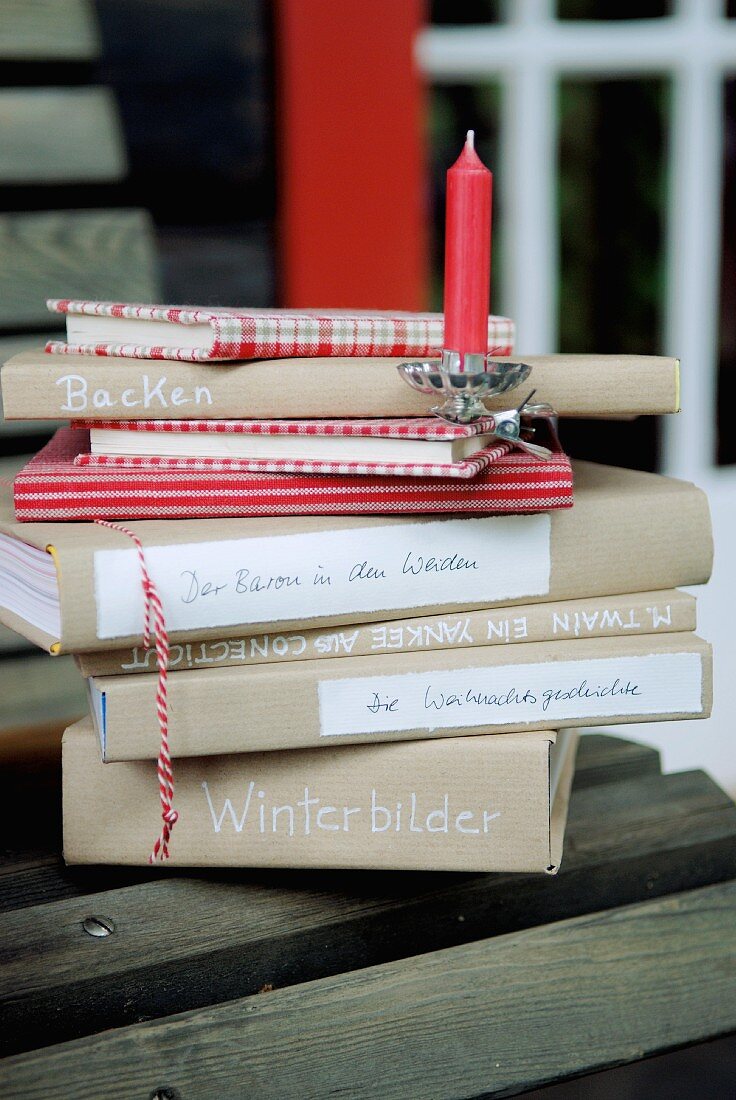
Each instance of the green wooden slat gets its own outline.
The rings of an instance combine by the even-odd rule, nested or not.
[[[37,650],[28,655],[0,661],[0,730],[17,729],[55,722],[66,724],[86,714],[87,706],[84,685],[71,656],[51,657]]]
[[[602,783],[617,782],[646,775],[657,775],[661,769],[659,752],[651,746],[609,735],[604,732],[586,732],[584,739],[580,744],[573,783],[573,790],[580,786],[591,787]]]
[[[0,184],[50,184],[118,181],[125,175],[127,167],[122,134],[115,102],[111,92],[99,87],[0,90]]]
[[[35,652],[35,647],[24,638],[8,628],[0,624],[0,658],[4,657],[6,653],[13,652],[26,651]]]
[[[20,468],[30,459],[30,455],[14,455],[0,458],[0,481],[12,480]]]
[[[267,983],[279,988],[535,925],[712,883],[736,875],[736,808],[709,778],[698,772],[663,776],[653,775],[576,790],[572,803],[565,854],[559,876],[515,875],[380,874],[203,872],[199,877],[170,876],[115,890],[114,869],[106,869],[107,889],[104,893],[98,868],[81,880],[88,897],[56,900],[49,866],[29,875],[26,860],[19,858],[20,888],[34,904],[0,916],[0,942],[25,944],[22,956],[6,957],[0,969],[0,1013],[4,1021],[0,1047],[6,1053],[60,1041],[149,1018],[213,1004],[254,993]],[[91,952],[78,927],[89,911],[110,915],[122,934],[110,938],[103,951]],[[0,897],[14,889],[12,861],[5,861]],[[83,868],[64,872],[78,893]],[[130,871],[124,869],[122,884],[130,883]]]
[[[657,775],[662,771],[659,751],[651,746],[612,735],[598,728],[595,732],[581,731],[585,736],[579,744],[573,781],[573,790],[596,786],[603,783],[620,782],[646,775]]]
[[[143,1023],[8,1059],[0,1068],[6,1094],[20,1100],[75,1096],[76,1100],[138,1100],[164,1087],[200,1099],[256,1095],[261,1100],[320,1100],[328,1096],[405,1100],[406,1096],[449,1098],[508,1094],[727,1033],[736,1028],[736,883],[731,882],[657,901],[620,908],[243,999],[154,1022]],[[110,942],[89,940],[88,958],[106,951]]]
[[[0,215],[0,255],[4,259],[0,268],[0,329],[42,326],[51,329],[58,327],[58,317],[49,313],[45,304],[48,297],[72,297],[127,301],[152,301],[156,296],[157,277],[150,217],[142,210],[118,211],[71,211],[44,213]]]
[[[89,61],[99,57],[100,45],[93,5],[88,0],[0,0],[0,58],[6,60],[52,60]]]

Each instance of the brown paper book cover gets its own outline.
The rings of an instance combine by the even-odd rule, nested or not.
[[[162,597],[171,642],[203,641],[263,632],[381,621],[398,618],[661,589],[706,582],[712,565],[712,540],[707,498],[694,485],[656,475],[577,461],[574,465],[575,506],[552,513],[469,517],[289,517],[216,520],[130,522],[126,525],[141,538],[149,571]],[[9,488],[4,489],[0,511],[0,582],[0,617],[4,623],[52,652],[84,652],[138,645],[142,639],[143,596],[138,553],[127,535],[89,523],[22,523],[14,522]]]
[[[173,757],[304,748],[330,749],[344,744],[449,737],[576,726],[707,717],[712,704],[711,646],[691,633],[654,636],[601,638],[448,651],[443,650],[249,667],[227,667],[168,675],[169,745]],[[155,702],[157,675],[97,677],[90,679],[90,701],[105,761],[156,758],[160,740]]]
[[[427,415],[434,398],[413,391],[401,378],[396,368],[405,359],[344,357],[261,360],[217,365],[151,361],[69,354],[52,356],[41,349],[16,354],[1,368],[2,391],[5,419],[222,418],[401,417]],[[547,356],[515,356],[533,367],[529,382],[536,390],[536,400],[549,403],[563,416],[618,417],[679,412],[679,361],[673,358],[648,356],[551,355]],[[489,409],[508,407],[508,399],[502,396],[488,402]]]
[[[271,633],[175,644],[171,647],[168,668],[173,671],[262,664],[280,664],[308,660],[497,645],[517,645],[531,642],[695,631],[696,625],[696,598],[678,589],[512,607],[505,609],[485,609],[441,616],[426,616],[333,628]],[[156,671],[156,649],[139,647],[78,655],[76,659],[82,676],[128,675]]]
[[[179,817],[170,842],[171,866],[243,866],[424,870],[556,872],[560,864],[577,735],[571,730],[510,735],[362,746],[325,753],[302,751],[188,759],[177,763],[175,802]],[[102,764],[92,724],[87,719],[66,730],[63,748],[64,857],[68,863],[146,864],[151,842],[160,828],[160,808],[155,774],[148,762]]]

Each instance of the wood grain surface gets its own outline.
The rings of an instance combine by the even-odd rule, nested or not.
[[[48,312],[45,300],[50,297],[73,297],[128,301],[152,301],[157,281],[150,217],[145,212],[136,210],[104,211],[78,210],[62,212],[0,215],[0,254],[3,258],[0,274],[0,329],[36,326],[51,329],[58,328],[58,317]]]
[[[0,964],[0,1010],[3,1016],[2,1049],[8,1053],[86,1035],[105,1027],[116,1027],[253,994],[267,984],[281,988],[610,907],[649,899],[736,876],[736,808],[711,780],[699,772],[664,776],[651,772],[654,750],[624,747],[621,757],[624,778],[617,777],[613,739],[597,735],[583,738],[562,868],[558,876],[274,872],[171,875],[141,871],[63,867],[43,853],[39,835],[35,851],[10,854],[0,881],[0,943],[10,945]],[[93,940],[80,930],[83,919],[94,912],[112,917],[117,931],[106,940]],[[629,774],[636,754],[644,767],[637,779]],[[611,782],[601,782],[603,759],[608,759]]]
[[[306,1100],[338,1095],[399,1100],[412,1096],[440,1098],[503,1095],[645,1056],[736,1028],[736,883],[731,882],[646,903],[609,910],[229,1002],[222,1005],[125,1028],[7,1060],[0,1068],[6,1094],[19,1099],[65,1097],[124,1100],[149,1096],[158,1088],[170,1088],[183,1098],[249,1097]]]
[[[109,182],[120,180],[126,174],[127,164],[117,107],[111,91],[98,87],[64,88],[0,88],[0,184],[6,185]]]
[[[0,58],[7,60],[37,61],[42,60],[87,61],[97,58],[100,48],[97,25],[91,0],[0,0]]]
[[[33,648],[27,655],[7,658],[0,663],[0,731],[18,730],[54,721],[61,725],[67,725],[81,717],[88,711],[84,681],[77,671],[72,657],[52,657]]]
[[[0,655],[22,651],[34,651],[35,647],[29,642],[21,636],[0,624]],[[0,665],[0,678],[2,675],[2,669]]]

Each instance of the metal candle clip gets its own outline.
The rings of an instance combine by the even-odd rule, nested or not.
[[[551,405],[544,403],[530,404],[536,390],[533,390],[517,408],[491,414],[495,424],[493,436],[511,442],[516,446],[540,459],[546,460],[552,457],[553,451],[546,447],[532,442],[527,437],[535,431],[532,422],[536,419],[546,420],[548,434],[555,448],[560,449],[558,430],[558,417]]]
[[[423,393],[445,395],[445,404],[433,407],[431,411],[444,420],[453,424],[467,424],[490,414],[481,400],[499,395],[519,385],[529,376],[531,369],[529,365],[504,359],[495,359],[479,353],[466,353],[445,349],[440,360],[406,362],[398,366],[399,373],[413,388]]]

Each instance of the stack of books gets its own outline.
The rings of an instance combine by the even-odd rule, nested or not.
[[[578,726],[707,717],[711,696],[711,651],[695,634],[695,598],[676,588],[706,582],[713,557],[707,500],[695,486],[655,475],[570,460],[557,448],[547,462],[498,442],[482,423],[458,432],[429,416],[430,399],[409,389],[395,368],[407,357],[434,354],[442,347],[442,318],[425,316],[330,318],[262,315],[62,302],[51,306],[68,314],[68,343],[13,358],[1,372],[6,417],[74,420],[19,476],[4,502],[0,525],[0,619],[52,653],[73,652],[89,686],[90,717],[66,732],[63,755],[65,856],[71,863],[145,863],[167,798],[170,860],[177,865],[213,865],[553,871],[559,866]],[[678,411],[678,363],[660,357],[526,357],[536,395],[563,416],[625,417]],[[142,644],[148,576],[160,601],[169,647],[163,691],[156,650]],[[511,352],[511,322],[491,317],[488,339],[498,355]]]

